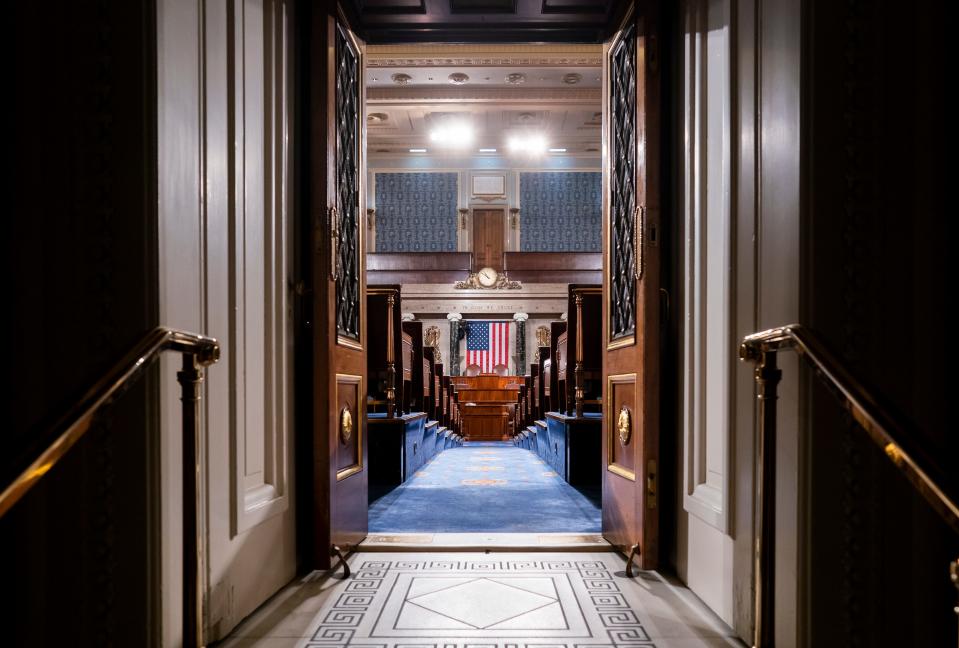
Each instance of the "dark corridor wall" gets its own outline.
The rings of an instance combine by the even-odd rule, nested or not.
[[[856,374],[862,377],[912,425],[911,445],[931,459],[955,498],[959,459],[955,421],[948,416],[947,372],[953,371],[945,308],[956,292],[949,279],[952,254],[946,207],[946,15],[942,3],[826,2],[817,0],[804,6],[804,182],[803,320],[824,336]],[[948,581],[948,560],[959,558],[959,540],[925,505],[877,448],[870,444],[815,380],[803,383],[810,397],[807,425],[810,435],[807,509],[810,529],[806,567],[812,577],[808,600],[811,621],[807,646],[956,645],[955,590]]]
[[[12,294],[8,304],[8,377],[13,378],[13,397],[5,413],[0,464],[4,481],[23,468],[26,455],[47,441],[42,433],[83,391],[157,323],[155,84],[155,5],[150,1],[107,0],[91,4],[70,2],[18,3],[10,22],[14,53],[7,61],[13,68],[13,208],[8,210],[4,263]],[[0,583],[13,606],[4,606],[6,645],[147,645],[152,630],[147,615],[147,539],[151,496],[146,458],[148,440],[156,434],[155,383],[150,374],[98,419],[76,449],[0,521]]]

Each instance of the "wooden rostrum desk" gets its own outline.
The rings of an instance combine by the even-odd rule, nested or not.
[[[523,377],[511,376],[481,375],[472,377],[460,377],[451,378],[451,382],[454,387],[462,418],[462,433],[465,438],[471,440],[502,440],[509,439],[513,432],[516,416],[516,409],[519,399],[520,387],[523,383]]]

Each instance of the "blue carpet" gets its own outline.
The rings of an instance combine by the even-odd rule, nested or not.
[[[446,449],[421,468],[412,479],[371,504],[369,514],[369,530],[373,533],[404,532],[544,532],[598,533],[601,529],[601,511],[598,504],[568,484],[534,453],[505,442],[472,442],[460,447]]]

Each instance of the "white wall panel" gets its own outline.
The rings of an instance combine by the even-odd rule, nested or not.
[[[736,347],[731,335],[732,291],[731,243],[732,227],[730,165],[729,5],[727,0],[687,3],[684,60],[684,172],[683,211],[685,237],[684,262],[684,332],[683,377],[684,481],[683,501],[685,510],[724,533],[728,525],[729,430],[730,374]]]
[[[222,358],[208,373],[203,404],[206,424],[203,463],[208,640],[220,638],[295,574],[295,554],[292,494],[291,355],[292,338],[287,283],[290,273],[290,203],[288,134],[291,121],[288,8],[283,1],[212,0],[161,0],[158,4],[160,33],[159,52],[160,232],[161,322],[211,334],[221,342]],[[164,645],[179,645],[179,480],[178,411],[174,366],[163,366],[164,538]]]

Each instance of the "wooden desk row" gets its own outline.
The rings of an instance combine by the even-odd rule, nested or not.
[[[443,365],[435,361],[434,350],[423,345],[422,322],[402,322],[400,314],[400,285],[370,286],[367,291],[368,389],[367,413],[369,434],[370,493],[372,498],[412,477],[429,459],[442,450],[462,444],[463,438],[457,427],[450,422],[457,419],[448,399],[448,379],[444,374]]]
[[[602,440],[602,287],[573,284],[569,286],[567,321],[551,322],[550,346],[539,347],[539,361],[530,366],[528,401],[521,426],[513,438],[514,445],[534,451],[555,469],[558,475],[575,485],[598,487],[602,476],[601,444]]]

